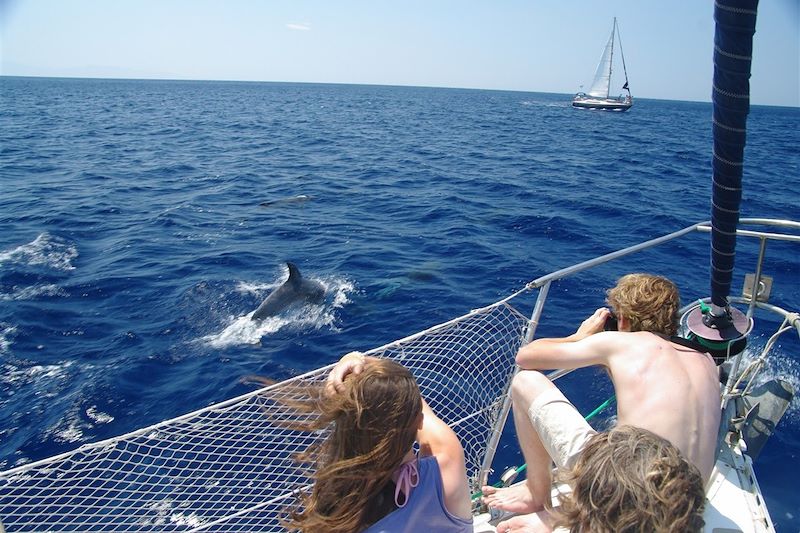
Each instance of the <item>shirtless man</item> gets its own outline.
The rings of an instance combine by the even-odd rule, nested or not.
[[[513,380],[511,389],[514,420],[520,445],[528,466],[528,475],[525,483],[506,488],[483,487],[483,502],[491,507],[520,514],[498,525],[497,532],[547,530],[549,521],[543,505],[551,496],[551,459],[559,468],[568,469],[574,465],[585,443],[595,432],[548,378],[536,370],[563,368],[567,370],[601,364],[609,371],[617,398],[617,424],[634,426],[648,430],[668,440],[700,471],[703,481],[707,483],[714,465],[717,431],[720,420],[720,386],[717,368],[711,357],[669,340],[677,331],[679,300],[677,288],[666,278],[645,274],[630,274],[621,278],[613,289],[608,291],[608,301],[618,321],[618,331],[604,331],[604,325],[612,314],[607,308],[601,308],[583,322],[576,332],[568,337],[536,339],[519,350],[515,361],[523,369]]]

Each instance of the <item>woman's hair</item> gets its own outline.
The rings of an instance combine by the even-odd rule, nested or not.
[[[615,287],[607,291],[607,301],[617,316],[622,316],[630,321],[630,331],[647,331],[669,335],[676,335],[678,327],[678,313],[680,305],[679,293],[675,284],[665,277],[641,273],[634,273],[626,275],[619,279]]]
[[[700,531],[704,525],[703,516],[705,501],[704,484],[698,469],[687,461],[671,443],[649,431],[631,426],[622,426],[594,435],[588,442],[573,468],[560,474],[560,479],[571,487],[571,493],[560,495],[560,507],[551,511],[556,519],[556,525],[565,527],[574,533],[595,532],[610,533]]]
[[[306,401],[285,402],[308,416],[289,425],[294,429],[310,432],[329,429],[330,433],[321,441],[297,456],[297,460],[312,467],[313,488],[310,493],[302,493],[284,525],[291,530],[306,532],[326,532],[347,533],[361,531],[391,511],[394,505],[393,492],[388,491],[392,475],[412,448],[421,419],[422,398],[414,377],[404,366],[387,359],[368,359],[360,374],[349,374],[344,381],[344,391],[332,394],[326,392],[322,383],[305,390]]]

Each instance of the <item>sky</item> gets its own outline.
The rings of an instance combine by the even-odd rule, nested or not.
[[[496,0],[492,1],[436,0],[59,0],[0,0],[0,75],[79,77],[275,81],[473,88],[572,94],[589,85],[616,15],[618,22],[633,97],[710,102],[714,27],[713,0],[624,0],[603,3],[596,0]],[[751,82],[751,104],[800,107],[800,0],[761,0],[757,20]]]

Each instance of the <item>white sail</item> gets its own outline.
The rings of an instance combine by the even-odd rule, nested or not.
[[[607,43],[596,70],[592,84],[587,94],[593,97],[604,98],[609,98],[609,87],[611,79],[611,68],[615,26]]]

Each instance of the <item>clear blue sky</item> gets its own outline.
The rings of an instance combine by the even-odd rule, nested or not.
[[[434,86],[572,93],[589,84],[614,16],[618,17],[632,91],[635,97],[710,101],[713,39],[713,0],[622,0],[615,2],[547,0],[517,0],[474,2],[459,0],[283,0],[0,0],[0,74],[9,75],[191,79],[283,81]],[[800,106],[800,0],[760,0],[750,95],[753,104]]]

